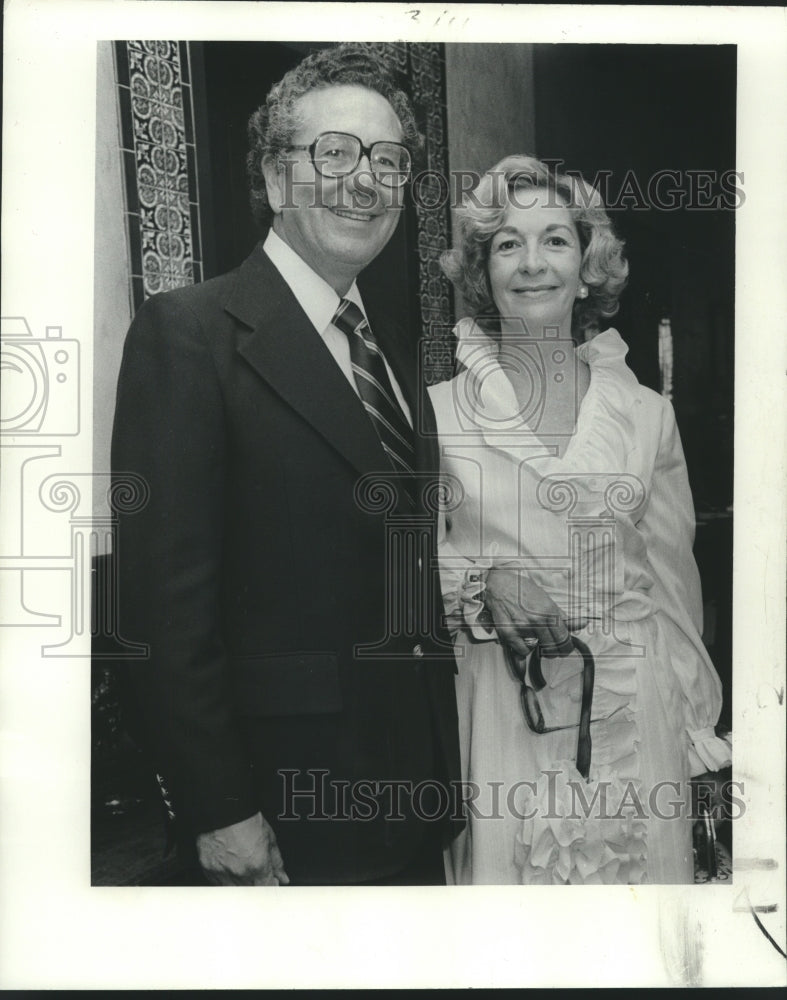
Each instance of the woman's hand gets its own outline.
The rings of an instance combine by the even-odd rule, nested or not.
[[[549,596],[525,574],[518,570],[495,566],[487,575],[484,602],[500,639],[518,656],[525,657],[532,651],[532,645],[527,639],[538,639],[541,645],[541,652],[544,657],[558,657],[572,653],[571,631],[583,628],[587,624],[588,618],[568,618]]]

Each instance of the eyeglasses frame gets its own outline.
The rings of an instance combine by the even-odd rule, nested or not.
[[[366,155],[370,166],[370,171],[377,182],[387,187],[402,187],[409,179],[412,169],[412,155],[406,145],[392,140],[379,140],[368,146],[364,145],[360,138],[350,133],[333,130],[328,130],[317,135],[313,142],[308,145],[290,145],[287,150],[308,152],[312,163],[315,169],[320,175],[329,179],[339,179],[351,175],[357,168],[363,156]],[[325,135],[337,135],[355,140],[359,146],[358,157],[354,166],[345,173],[332,175],[323,173],[314,156],[317,144]],[[406,152],[408,159],[408,166],[406,171],[399,171],[404,175],[399,183],[389,183],[378,175],[373,164],[372,155],[374,147],[381,144],[393,145],[398,147]]]
[[[526,683],[527,667],[522,665],[517,658],[508,652],[508,660],[521,685],[520,698],[527,725],[535,733],[540,735],[561,730],[579,728],[576,764],[577,769],[585,779],[589,780],[592,743],[590,730],[595,669],[594,657],[587,645],[575,636],[571,635],[572,644],[575,650],[581,654],[583,662],[582,683],[582,701],[578,726],[574,725],[554,727],[545,726],[535,691],[544,687],[546,682],[541,671],[541,660],[539,644],[535,646],[526,659],[530,661],[532,687]],[[529,702],[530,691],[538,711],[538,717],[533,719]]]
[[[509,653],[508,659],[514,673],[520,683],[520,700],[526,723],[533,733],[540,735],[548,733],[578,728],[580,724],[579,719],[576,723],[557,726],[546,726],[538,700],[537,693],[543,685],[535,686],[527,683],[527,670],[526,661],[533,655],[532,651],[523,664],[519,659]],[[533,705],[529,704],[532,699]]]

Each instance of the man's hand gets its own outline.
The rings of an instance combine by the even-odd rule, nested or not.
[[[567,619],[564,613],[547,594],[521,571],[496,566],[488,572],[484,601],[500,639],[520,657],[528,656],[532,648],[525,640],[529,638],[537,638],[541,644],[541,652],[544,657],[566,656],[574,650],[569,632],[585,627],[588,618],[577,618]]]
[[[208,881],[215,885],[285,885],[289,883],[273,831],[261,812],[247,819],[228,827],[197,835],[196,842],[199,862]]]

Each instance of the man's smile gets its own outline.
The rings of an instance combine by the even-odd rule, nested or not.
[[[335,207],[330,211],[341,218],[352,220],[364,223],[369,223],[374,219],[379,217],[379,214],[374,214],[366,212]]]

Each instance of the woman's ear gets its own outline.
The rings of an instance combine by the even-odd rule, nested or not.
[[[284,172],[273,155],[267,153],[262,159],[262,170],[265,181],[269,205],[275,214],[279,214],[285,199],[284,182]]]

